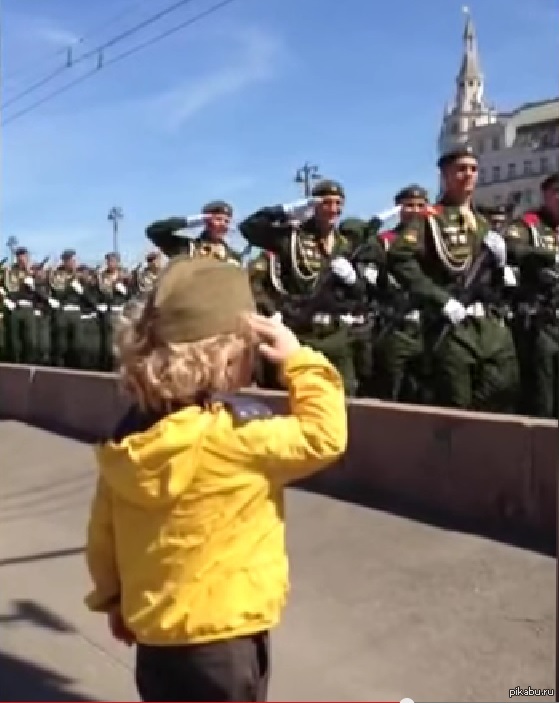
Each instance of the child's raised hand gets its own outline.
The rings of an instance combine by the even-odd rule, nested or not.
[[[278,364],[282,363],[301,347],[297,338],[291,330],[283,324],[279,316],[275,316],[270,318],[255,314],[250,316],[248,320],[250,326],[252,330],[256,335],[258,340],[258,351],[266,358],[273,363]]]

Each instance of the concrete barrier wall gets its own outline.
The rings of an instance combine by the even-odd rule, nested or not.
[[[507,530],[553,544],[556,540],[557,473],[559,453],[557,422],[527,418],[449,411],[438,408],[409,406],[356,399],[348,404],[350,440],[348,453],[340,463],[307,482],[312,488],[368,503],[379,496],[419,510],[433,512],[453,523],[466,523],[488,529]],[[90,440],[107,434],[128,405],[113,375],[0,364],[0,417],[25,422]],[[279,413],[286,411],[286,397],[283,393],[249,390],[248,394],[264,399]]]

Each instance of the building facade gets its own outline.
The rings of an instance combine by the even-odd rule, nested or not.
[[[479,159],[479,178],[475,201],[485,205],[515,204],[520,211],[539,203],[539,187],[543,179],[551,173],[559,170],[559,98],[525,104],[508,113],[499,112],[484,98],[484,81],[480,63],[476,34],[472,19],[468,12],[463,37],[463,51],[462,62],[456,80],[455,100],[445,108],[438,141],[439,155],[455,144],[468,143],[475,149]]]

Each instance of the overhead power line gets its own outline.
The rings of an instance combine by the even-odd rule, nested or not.
[[[98,24],[93,25],[90,29],[85,31],[79,38],[58,49],[46,53],[31,62],[4,75],[4,79],[9,79],[35,71],[36,65],[41,64],[50,59],[53,59],[59,56],[68,56],[68,52],[74,47],[83,44],[89,39],[101,33],[107,28],[143,6],[152,4],[153,0],[136,0],[130,3],[118,13]]]
[[[40,80],[33,84],[2,104],[2,109],[6,108],[46,85],[66,71],[93,57],[101,58],[104,50],[112,47],[137,33],[168,15],[189,4],[195,0],[178,0],[178,1],[166,7],[142,21],[123,31],[95,47],[83,53],[76,57],[72,56],[72,47],[67,48],[68,55],[65,65],[55,70]]]
[[[39,99],[25,108],[13,114],[2,121],[2,125],[6,125],[16,120],[33,111],[45,103],[68,91],[79,84],[98,74],[102,69],[126,59],[135,54],[184,29],[213,14],[237,0],[221,0],[221,1],[181,23],[172,27],[165,31],[105,61],[101,62],[98,66],[87,73],[82,75]]]

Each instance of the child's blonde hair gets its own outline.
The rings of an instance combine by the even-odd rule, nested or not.
[[[148,301],[137,301],[128,308],[126,316],[121,318],[115,329],[115,350],[122,384],[143,410],[162,411],[176,403],[185,405],[196,401],[198,397],[218,392],[237,390],[250,378],[253,362],[254,339],[244,316],[240,316],[237,332],[221,334],[194,342],[172,343],[162,340],[155,335],[153,309]]]

